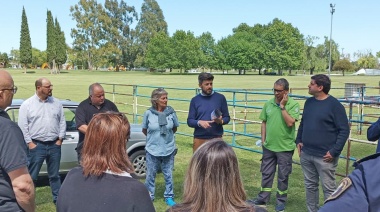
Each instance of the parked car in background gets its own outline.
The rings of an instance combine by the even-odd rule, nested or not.
[[[62,144],[61,153],[60,174],[65,174],[73,168],[78,165],[77,158],[77,154],[75,150],[79,139],[79,134],[76,128],[75,117],[76,108],[78,107],[78,103],[68,100],[61,100],[64,110],[66,121],[66,134]],[[146,174],[146,157],[145,153],[146,137],[142,132],[141,125],[131,124],[131,133],[129,141],[127,143],[127,151],[129,158],[134,166],[135,170],[134,178],[145,178]],[[10,117],[14,122],[18,121],[19,108],[24,100],[20,99],[14,99],[11,105],[6,110]],[[42,166],[39,176],[47,176],[46,162]]]

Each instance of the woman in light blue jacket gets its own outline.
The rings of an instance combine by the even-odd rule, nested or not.
[[[165,190],[164,195],[165,201],[168,206],[172,206],[176,204],[174,200],[173,182],[172,173],[174,165],[174,158],[176,151],[175,138],[174,133],[176,132],[179,125],[178,119],[173,108],[167,105],[168,99],[168,93],[163,88],[159,88],[152,91],[151,99],[152,107],[145,111],[142,126],[142,131],[147,137],[146,148],[146,156],[147,172],[145,184],[150,194],[151,200],[154,201],[155,195],[155,178],[157,173],[161,168],[165,181]]]

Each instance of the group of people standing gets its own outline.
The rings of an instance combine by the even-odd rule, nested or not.
[[[292,98],[288,96],[289,88],[289,84],[287,80],[283,78],[276,81],[273,89],[275,97],[267,102],[266,102],[260,115],[262,121],[261,130],[261,134],[263,142],[263,156],[261,166],[262,179],[261,184],[261,190],[256,199],[251,200],[254,204],[265,206],[269,201],[276,169],[278,167],[277,180],[276,211],[284,211],[287,199],[289,176],[292,170],[292,159],[295,148],[297,149],[300,160],[304,178],[306,193],[306,204],[309,212],[315,212],[319,210],[319,182],[321,182],[325,200],[336,190],[335,172],[338,164],[339,156],[349,136],[349,124],[344,106],[335,98],[329,94],[331,82],[328,76],[321,74],[311,76],[311,80],[308,86],[309,92],[312,96],[306,100],[302,116],[296,138],[295,135],[295,122],[299,119],[300,107],[298,103]]]
[[[155,211],[153,204],[155,197],[155,177],[161,169],[165,180],[164,200],[169,207],[168,211],[252,211],[263,212],[270,199],[274,179],[277,167],[277,176],[276,211],[284,211],[287,199],[289,175],[292,171],[292,159],[295,149],[299,153],[304,178],[306,193],[306,203],[308,211],[328,211],[340,204],[339,199],[343,191],[351,188],[369,167],[365,162],[359,161],[358,170],[344,182],[346,187],[336,190],[335,173],[338,163],[339,156],[349,135],[349,125],[344,107],[338,100],[329,94],[331,82],[328,76],[320,74],[312,76],[308,86],[311,97],[306,100],[296,136],[295,123],[299,120],[300,110],[299,103],[289,96],[289,82],[283,78],[277,80],[273,86],[274,97],[266,102],[260,115],[263,146],[263,153],[260,171],[262,175],[260,191],[255,199],[248,200],[241,180],[237,157],[233,150],[223,139],[223,125],[228,124],[230,120],[226,98],[221,94],[213,90],[214,75],[202,72],[198,77],[200,93],[191,99],[187,121],[188,126],[194,128],[193,153],[184,183],[183,203],[177,204],[174,199],[174,186],[173,179],[174,157],[177,152],[175,136],[179,123],[175,110],[168,103],[168,92],[161,88],[153,90],[151,97],[151,107],[145,111],[142,124],[142,131],[146,136],[146,155],[147,173],[145,185],[132,177],[134,170],[126,152],[126,144],[130,136],[130,124],[125,115],[119,112],[115,104],[106,99],[103,87],[98,82],[89,86],[89,97],[80,103],[76,111],[76,122],[80,137],[76,150],[80,166],[71,170],[62,185],[59,175],[61,147],[65,134],[66,125],[64,113],[60,101],[52,96],[53,84],[46,78],[40,78],[35,83],[36,93],[21,104],[18,122],[19,126],[12,122],[4,110],[10,105],[17,88],[8,72],[0,70],[0,211],[35,211],[35,185],[42,163],[46,160],[53,201],[57,206],[57,211]],[[326,205],[319,209],[319,182],[321,182]],[[375,131],[380,128],[374,124],[371,131],[372,139],[379,139]],[[373,161],[374,157],[365,160]]]

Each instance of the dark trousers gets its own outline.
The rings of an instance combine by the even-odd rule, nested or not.
[[[261,166],[260,170],[262,174],[261,189],[260,193],[258,195],[258,199],[266,203],[268,203],[270,199],[271,192],[274,178],[276,170],[276,167],[278,167],[277,183],[277,195],[276,193],[277,200],[277,204],[285,204],[287,199],[288,183],[289,176],[292,170],[292,158],[294,151],[274,152],[267,149],[263,145],[263,153]]]

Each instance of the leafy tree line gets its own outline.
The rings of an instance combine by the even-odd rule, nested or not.
[[[47,10],[47,48],[45,52],[32,48],[27,43],[30,30],[22,30],[20,41],[20,50],[12,50],[9,58],[23,64],[41,65],[41,62],[48,62],[53,74],[67,61],[72,65],[91,70],[111,66],[117,68],[122,65],[130,69],[136,67],[146,67],[152,69],[179,69],[183,72],[195,68],[205,70],[222,70],[224,74],[231,70],[236,70],[240,75],[252,70],[258,70],[260,74],[276,72],[280,74],[285,71],[290,72],[300,70],[306,70],[312,74],[316,71],[325,71],[328,67],[328,60],[330,53],[330,42],[326,36],[322,44],[316,44],[319,38],[312,36],[305,37],[297,28],[276,18],[266,25],[257,24],[252,26],[243,23],[232,30],[233,34],[216,41],[210,32],[205,32],[196,38],[191,31],[178,30],[170,37],[168,33],[168,27],[162,10],[155,0],[144,0],[141,7],[141,13],[137,14],[134,6],[130,6],[123,0],[105,0],[103,5],[95,0],[79,0],[77,4],[70,7],[70,15],[76,22],[76,27],[71,30],[73,41],[72,46],[68,47],[65,43],[65,38],[57,19],[53,19],[51,12]],[[350,55],[341,55],[339,51],[339,45],[332,40],[331,49],[333,70],[345,71],[361,68],[378,68],[379,51],[375,57],[370,53],[354,53],[355,57],[360,58],[349,66],[336,63],[342,60],[350,61]],[[25,26],[23,17],[22,29],[27,28],[27,20]]]
[[[276,70],[280,75],[284,71],[307,70],[312,74],[316,71],[325,71],[328,67],[328,60],[330,53],[330,43],[327,37],[324,37],[324,44],[315,45],[319,38],[312,36],[305,36],[295,27],[276,18],[266,25],[258,24],[252,27],[244,23],[233,29],[233,33],[218,41],[214,39],[211,33],[207,32],[196,38],[191,31],[177,30],[172,36],[168,36],[167,25],[163,13],[158,4],[155,0],[144,0],[141,9],[141,15],[137,14],[135,8],[122,0],[106,0],[104,5],[94,0],[87,1],[81,0],[70,9],[73,18],[77,23],[77,28],[71,30],[74,39],[73,50],[77,56],[76,61],[82,61],[82,65],[90,70],[102,66],[114,66],[123,65],[128,68],[141,67],[147,67],[153,69],[178,69],[182,72],[193,68],[221,70],[225,72],[232,69],[237,70],[242,74],[249,70],[255,69],[260,71],[269,72]],[[332,41],[332,65],[341,59],[338,44]],[[377,63],[370,63],[369,67],[378,67]],[[358,62],[359,66],[368,63]],[[360,58],[364,58],[368,55],[364,55]],[[135,28],[131,27],[135,24]]]

